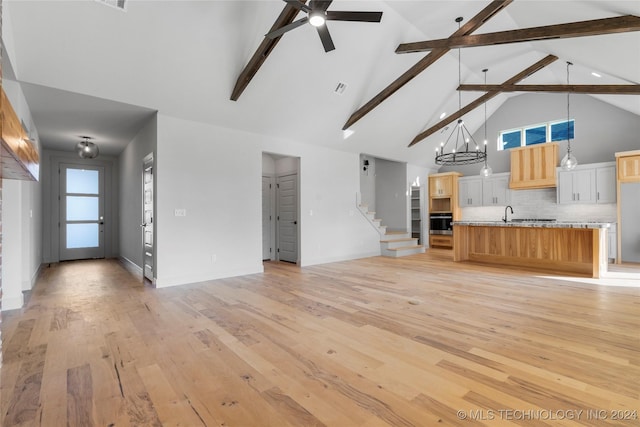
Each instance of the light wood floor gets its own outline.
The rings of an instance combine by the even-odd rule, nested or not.
[[[401,259],[374,258],[302,268],[286,264],[267,263],[263,274],[164,289],[145,287],[113,260],[62,263],[45,269],[24,310],[7,313],[3,321],[4,355],[1,383],[1,426],[323,426],[640,426],[640,289],[607,287],[543,278],[538,274],[452,263],[450,252],[433,251]]]

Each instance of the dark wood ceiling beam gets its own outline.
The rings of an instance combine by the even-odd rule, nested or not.
[[[640,95],[640,85],[576,85],[572,84],[568,85],[495,85],[473,84],[463,84],[458,87],[458,91],[481,91],[486,92],[490,91],[511,92],[555,92],[591,94]]]
[[[258,71],[282,36],[273,39],[269,39],[265,37],[245,67],[240,74],[233,90],[230,99],[236,102]],[[292,6],[286,5],[271,28],[267,33],[269,33],[293,22],[293,21],[300,11]],[[301,3],[306,3],[307,0],[300,0]]]
[[[344,131],[362,118],[385,100],[448,52],[451,50],[447,48],[435,49],[413,66],[365,104],[352,114],[343,127]],[[499,0],[492,2],[480,12],[459,28],[451,37],[456,37],[470,34],[501,10],[511,3],[514,0]]]
[[[448,48],[450,49],[483,46],[535,41],[564,38],[568,38],[640,31],[640,17],[629,15],[624,16],[562,24],[536,27],[474,35],[453,36],[446,39],[441,39],[400,44],[396,49],[396,53],[408,53],[432,51],[436,49]]]
[[[452,122],[457,120],[484,103],[485,102],[501,93],[498,89],[487,93],[433,126],[417,135],[408,146],[411,147]],[[513,85],[557,60],[558,58],[553,55],[549,55],[522,71],[503,83],[504,86]]]

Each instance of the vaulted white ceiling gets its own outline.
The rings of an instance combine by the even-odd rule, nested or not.
[[[433,148],[441,139],[435,134],[412,148],[406,147],[415,135],[439,121],[440,114],[457,111],[458,51],[451,51],[353,126],[354,134],[345,141],[341,128],[351,114],[424,56],[420,53],[398,55],[393,52],[399,43],[447,37],[457,29],[455,18],[462,15],[468,21],[490,1],[334,1],[329,10],[367,10],[384,12],[381,23],[328,22],[337,49],[326,54],[314,29],[307,25],[286,33],[237,102],[229,99],[237,77],[285,5],[281,0],[243,1],[128,1],[125,13],[95,1],[4,1],[3,38],[18,80],[25,83],[25,92],[44,146],[57,147],[82,127],[82,134],[94,131],[116,155],[130,132],[111,137],[100,120],[110,121],[107,128],[134,126],[155,110],[168,115],[307,143],[431,166]],[[566,61],[572,61],[571,84],[609,84],[640,83],[640,32],[631,33],[464,49],[461,53],[463,83],[483,83],[482,69],[488,68],[487,83],[501,83],[550,53],[560,59],[522,83],[561,84],[566,82]],[[480,33],[640,13],[639,1],[515,1],[480,28]],[[640,116],[640,96],[598,96],[599,98]],[[478,128],[483,121],[482,108],[464,117],[470,130]],[[508,98],[502,94],[488,102],[489,115]],[[462,93],[463,106],[480,96],[479,92]],[[342,96],[332,92],[340,81],[348,85]],[[590,75],[593,70],[603,75],[600,79]]]

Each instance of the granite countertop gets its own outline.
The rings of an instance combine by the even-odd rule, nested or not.
[[[504,221],[483,221],[475,220],[473,221],[456,221],[451,224],[453,225],[470,226],[482,226],[505,227],[524,227],[547,228],[584,228],[589,229],[606,228],[610,228],[612,223],[608,222],[589,222],[555,221],[537,221],[533,220],[527,221],[510,221],[505,223]]]

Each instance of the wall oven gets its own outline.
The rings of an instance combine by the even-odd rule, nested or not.
[[[452,213],[431,213],[430,216],[430,234],[435,235],[452,235]]]

